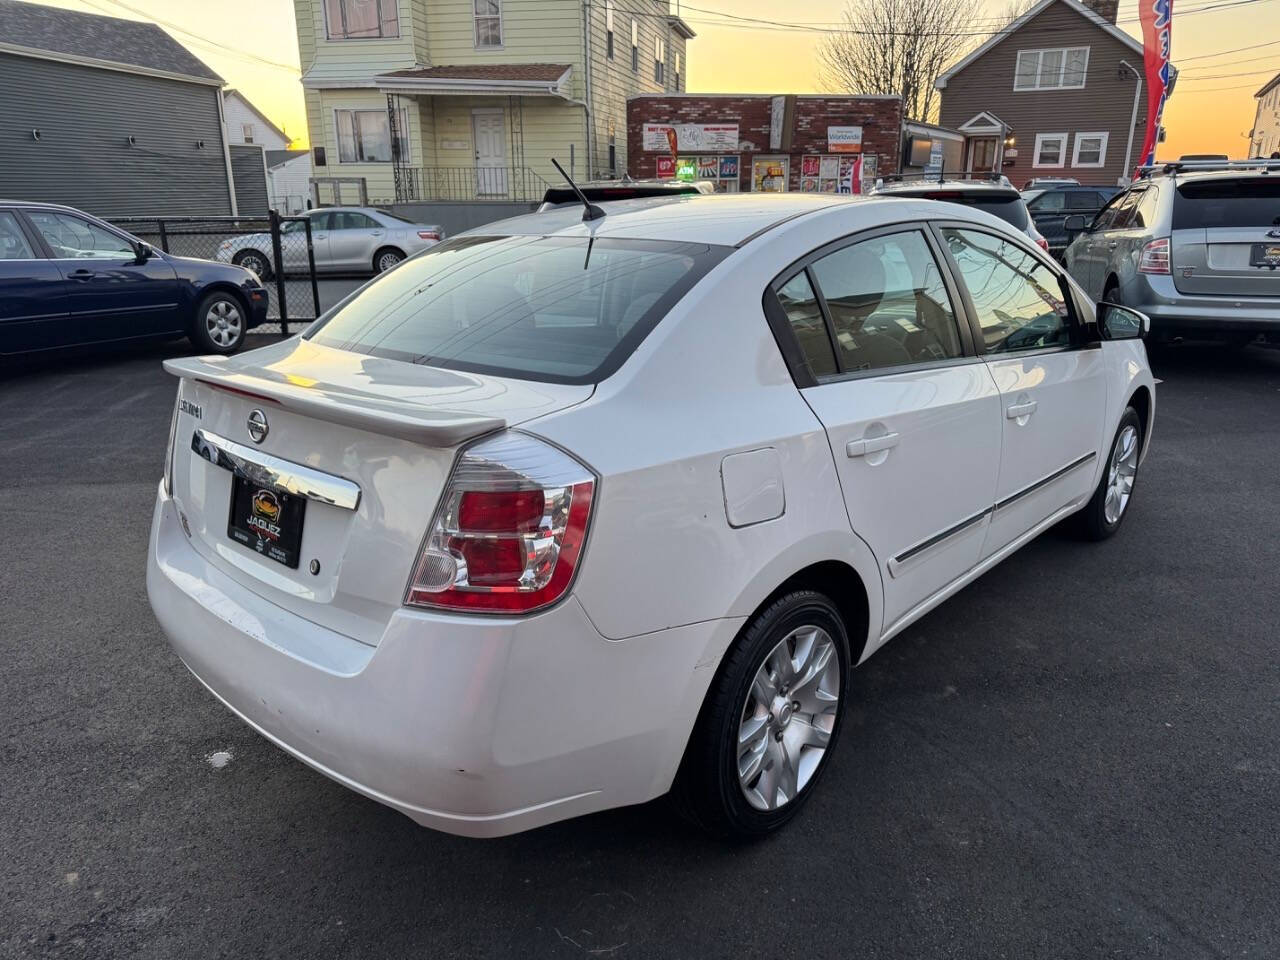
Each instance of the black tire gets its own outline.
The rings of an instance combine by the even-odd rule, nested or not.
[[[375,274],[383,273],[402,262],[406,257],[405,253],[396,247],[385,247],[380,249],[374,254],[372,265]]]
[[[240,266],[255,273],[261,281],[266,281],[272,278],[273,274],[270,258],[265,254],[255,249],[248,249],[237,252],[232,259],[233,264]]]
[[[227,291],[218,290],[209,293],[202,299],[196,309],[190,330],[189,338],[196,348],[208,353],[229,354],[235,353],[243,346],[247,332],[250,314],[247,305],[236,295]]]
[[[849,642],[845,626],[835,605],[822,593],[801,589],[778,598],[746,625],[725,656],[705,700],[673,787],[672,798],[677,811],[706,831],[721,836],[743,839],[762,836],[780,828],[798,813],[829,764],[840,733],[850,670]],[[812,625],[826,632],[833,644],[838,663],[839,690],[830,734],[818,764],[793,798],[770,810],[757,809],[747,798],[746,789],[739,781],[739,733],[749,708],[754,679],[772,651],[795,630]],[[797,710],[798,733],[813,729]],[[769,725],[763,738],[783,742]],[[790,729],[791,714],[787,712],[782,725]],[[770,764],[762,760],[761,771]]]
[[[1141,454],[1143,438],[1143,425],[1139,415],[1134,407],[1128,405],[1121,418],[1111,445],[1108,450],[1099,484],[1089,502],[1076,516],[1077,531],[1086,539],[1096,541],[1106,540],[1118,531],[1129,511],[1129,505],[1137,488],[1136,483],[1138,467],[1137,459]],[[1118,446],[1128,427],[1136,432],[1136,452],[1133,467],[1132,484],[1120,513],[1114,520],[1108,519],[1107,498]]]

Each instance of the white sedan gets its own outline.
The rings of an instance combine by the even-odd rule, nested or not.
[[[319,272],[383,273],[411,255],[441,242],[445,234],[440,226],[418,224],[381,209],[368,207],[332,207],[312,210],[297,218],[286,219],[281,225],[280,236],[281,252],[286,274],[310,271],[304,218],[310,222],[315,269]],[[230,236],[220,244],[215,258],[249,269],[262,279],[273,278],[275,271],[273,243],[270,232]]]
[[[924,200],[795,195],[698,197],[603,204],[604,216],[585,221],[576,207],[514,219],[451,240],[378,279],[298,337],[235,357],[165,361],[179,381],[168,463],[154,510],[147,581],[155,615],[188,669],[245,723],[322,773],[437,830],[492,837],[673,792],[696,821],[721,834],[759,835],[786,823],[814,790],[840,738],[851,670],[897,633],[1065,517],[1092,540],[1112,536],[1125,520],[1152,429],[1156,392],[1141,338],[1145,318],[1124,308],[1098,307],[1025,235],[980,210]]]

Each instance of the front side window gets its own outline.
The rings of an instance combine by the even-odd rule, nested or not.
[[[973,302],[988,354],[1070,345],[1069,313],[1056,275],[1040,260],[1012,241],[979,231],[948,227],[943,229],[944,236]]]
[[[1042,133],[1036,135],[1033,167],[1039,168],[1050,167],[1063,167],[1065,163],[1065,157],[1067,133]]]
[[[393,158],[389,118],[386,110],[369,110],[341,109],[335,111],[340,163],[390,162]],[[408,137],[408,111],[401,109],[398,118],[397,142],[402,160],[409,160]]]
[[[494,48],[503,46],[501,7],[501,0],[473,0],[474,6],[475,44],[476,48]]]
[[[1096,133],[1079,133],[1075,135],[1074,151],[1072,163],[1073,167],[1096,168],[1105,166],[1105,158],[1109,135],[1106,131]]]
[[[838,250],[815,262],[811,269],[827,307],[839,368],[844,373],[956,358],[963,355],[955,316],[937,263],[923,235],[916,230],[860,241]]]
[[[1061,211],[1065,204],[1066,194],[1060,191],[1046,191],[1027,204],[1034,213],[1049,213]]]
[[[325,10],[327,37],[332,40],[383,38],[394,38],[399,36],[398,14],[398,0],[325,0]]]
[[[466,236],[447,241],[376,279],[307,336],[319,343],[341,349],[420,364],[552,382],[591,383],[610,375],[693,285],[732,250],[722,247],[683,242],[524,236]]]
[[[7,212],[0,212],[0,260],[19,260],[34,259],[35,255],[14,214]]]
[[[130,242],[114,233],[78,217],[55,212],[34,210],[28,212],[28,216],[52,249],[55,259],[132,259],[137,255]]]
[[[1014,90],[1019,91],[1062,89],[1079,89],[1085,86],[1089,54],[1089,47],[1018,50],[1015,69]]]

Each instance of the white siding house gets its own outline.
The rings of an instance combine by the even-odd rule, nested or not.
[[[228,143],[257,144],[268,150],[280,150],[289,148],[291,139],[237,90],[229,88],[223,91],[223,111]]]

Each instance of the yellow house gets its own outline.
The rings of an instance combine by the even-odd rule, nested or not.
[[[626,101],[630,95],[684,90],[687,42],[695,34],[662,0],[294,0],[315,178],[362,179],[371,202],[451,200],[537,200],[548,183],[560,182],[550,162],[554,157],[577,179],[620,177],[626,170]]]

